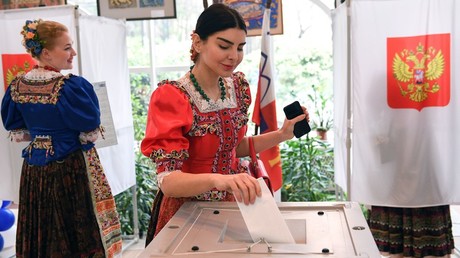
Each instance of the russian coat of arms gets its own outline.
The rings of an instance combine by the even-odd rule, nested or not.
[[[433,47],[429,47],[426,49],[420,42],[414,50],[404,49],[399,53],[395,54],[392,65],[394,78],[396,79],[399,89],[401,95],[415,102],[423,102],[428,98],[430,93],[434,94],[438,92],[442,85],[439,84],[438,80],[444,72],[445,66],[444,56],[441,50],[437,50]]]

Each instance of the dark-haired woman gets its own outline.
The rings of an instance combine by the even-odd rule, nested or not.
[[[80,76],[61,74],[61,70],[72,69],[73,58],[76,54],[67,27],[54,21],[30,20],[22,27],[23,44],[29,54],[36,59],[38,65],[25,74],[17,76],[10,84],[2,100],[1,113],[4,127],[10,132],[12,142],[27,141],[31,143],[23,150],[22,156],[24,160],[21,174],[18,222],[16,242],[16,257],[113,257],[121,253],[122,247],[120,225],[113,197],[93,143],[100,132],[100,115],[98,99],[91,84]]]
[[[191,58],[194,64],[183,77],[175,81],[162,81],[152,95],[148,113],[146,133],[141,145],[142,153],[151,158],[156,164],[158,184],[161,191],[157,194],[152,213],[146,244],[163,228],[184,202],[188,200],[203,201],[237,201],[252,204],[261,193],[260,187],[255,179],[249,175],[246,167],[241,164],[239,158],[249,154],[248,137],[245,136],[247,130],[248,110],[251,100],[250,89],[243,73],[234,71],[243,59],[243,49],[246,43],[246,24],[238,12],[223,4],[213,4],[203,11],[199,17],[192,36]],[[307,111],[293,120],[286,120],[279,130],[253,137],[256,153],[267,149],[293,137],[294,124],[303,119],[308,119]]]

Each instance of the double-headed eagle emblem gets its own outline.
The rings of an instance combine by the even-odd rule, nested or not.
[[[23,66],[20,66],[16,64],[11,67],[7,68],[5,76],[6,82],[5,80],[6,85],[8,85],[13,81],[16,76],[23,74],[30,70],[32,65],[27,61],[24,61]]]
[[[401,95],[404,97],[408,96],[409,99],[415,102],[421,102],[427,99],[429,93],[435,93],[439,91],[441,86],[439,84],[437,80],[443,75],[445,65],[444,58],[441,50],[438,51],[430,46],[426,52],[423,45],[420,42],[415,51],[406,49],[396,54],[393,60],[393,74],[395,79],[397,80]]]

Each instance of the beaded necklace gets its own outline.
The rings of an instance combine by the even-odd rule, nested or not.
[[[40,66],[36,65],[35,64],[34,69],[38,69],[41,68],[45,70],[57,72],[59,72],[57,73],[61,72],[56,69],[52,67],[48,66]]]
[[[194,66],[191,66],[190,69],[190,78],[195,88],[203,98],[204,99],[208,102],[210,101],[210,99],[203,90],[198,83],[193,73],[192,74],[192,70]],[[226,96],[226,90],[222,77],[219,77],[219,84],[221,92],[221,96],[220,99],[225,100]]]

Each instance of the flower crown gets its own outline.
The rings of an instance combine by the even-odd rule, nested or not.
[[[45,42],[41,40],[37,32],[37,28],[38,24],[43,20],[40,19],[38,20],[33,20],[35,21],[27,20],[21,32],[24,38],[23,43],[23,44],[26,49],[33,57],[37,57],[42,51]]]

